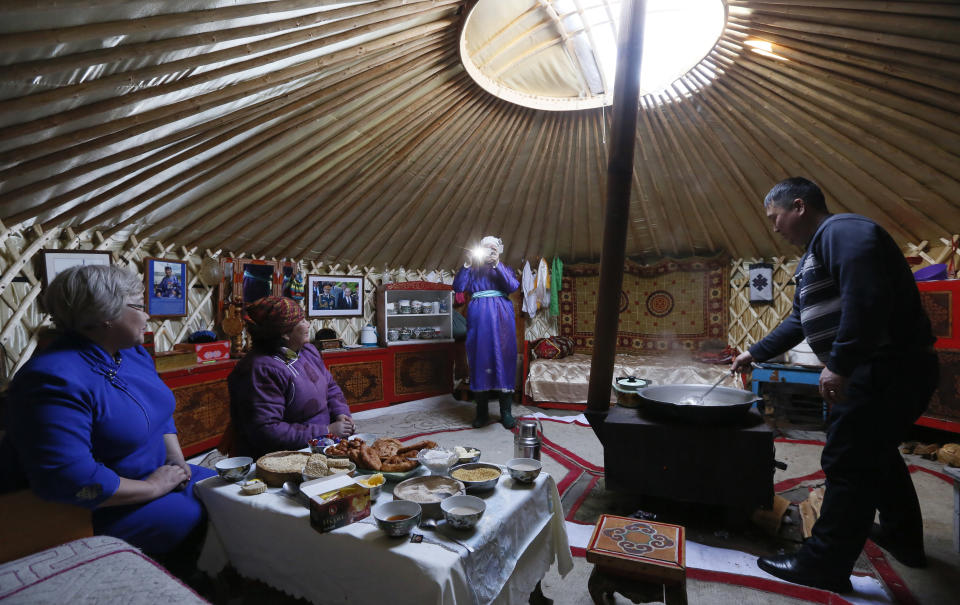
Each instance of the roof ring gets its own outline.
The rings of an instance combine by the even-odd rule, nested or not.
[[[467,16],[460,40],[461,59],[466,70],[485,90],[507,101],[537,109],[564,111],[612,105],[616,66],[617,34],[622,4],[621,0],[528,0],[524,1],[478,0]],[[692,69],[712,50],[723,31],[726,21],[726,2],[722,0],[648,0],[641,77],[641,93],[647,94],[661,90]]]

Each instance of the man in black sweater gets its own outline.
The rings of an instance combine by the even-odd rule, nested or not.
[[[938,361],[932,347],[934,337],[909,266],[891,236],[870,219],[854,214],[829,214],[820,187],[805,178],[794,177],[775,184],[764,200],[765,211],[776,232],[795,245],[806,247],[795,274],[796,289],[792,314],[771,333],[733,361],[733,370],[745,371],[753,361],[763,361],[787,351],[805,338],[824,366],[819,382],[820,394],[830,407],[826,443],[820,460],[827,482],[820,517],[813,529],[813,534],[796,554],[759,558],[758,565],[770,574],[792,582],[840,592],[851,590],[849,575],[868,536],[906,566],[924,566],[922,519],[918,499],[908,470],[897,448],[906,431],[925,409],[939,379]],[[880,511],[880,525],[873,524],[876,510]]]

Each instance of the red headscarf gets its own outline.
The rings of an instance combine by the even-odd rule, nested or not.
[[[293,300],[285,297],[267,296],[247,305],[244,318],[248,325],[259,332],[273,332],[277,334],[284,334],[292,330],[304,317],[304,311],[301,305]]]

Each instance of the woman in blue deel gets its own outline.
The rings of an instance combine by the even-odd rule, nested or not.
[[[166,561],[188,546],[192,553],[203,530],[204,512],[193,492],[193,483],[216,473],[184,462],[172,416],[176,404],[172,393],[158,377],[152,358],[142,346],[148,316],[144,311],[143,282],[135,275],[113,266],[78,266],[59,273],[45,292],[44,305],[62,335],[50,346],[35,356],[13,377],[8,394],[8,430],[0,451],[0,473],[13,480],[5,488],[30,487],[39,497],[92,509],[93,532],[119,537]]]
[[[470,293],[472,297],[468,307],[466,349],[470,374],[470,388],[474,395],[478,413],[472,425],[478,428],[485,425],[489,418],[488,403],[491,397],[499,400],[502,425],[509,429],[516,425],[511,412],[517,361],[516,332],[513,303],[506,297],[520,286],[512,270],[499,262],[503,249],[503,242],[498,237],[486,236],[481,240],[480,247],[471,254],[471,259],[458,271],[453,284],[454,291]]]

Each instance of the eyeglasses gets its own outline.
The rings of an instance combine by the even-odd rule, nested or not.
[[[143,312],[145,311],[145,305],[141,304],[133,304],[127,303],[126,306],[135,310]]]

